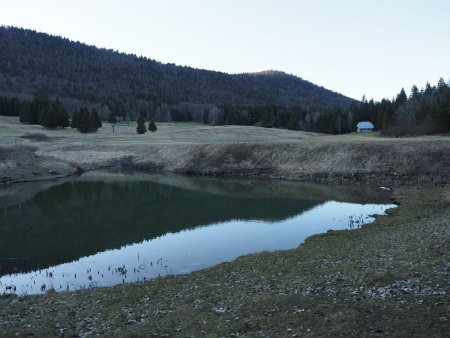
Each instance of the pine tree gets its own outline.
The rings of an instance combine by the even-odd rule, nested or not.
[[[264,127],[269,128],[273,127],[273,117],[271,112],[269,111],[267,111],[263,113],[261,120],[261,126]]]
[[[145,125],[145,119],[141,116],[140,116],[137,121],[137,126],[136,131],[138,134],[142,134],[146,133],[147,129]]]
[[[80,110],[75,112],[72,117],[70,126],[74,129],[78,129],[80,123],[81,117],[83,113],[84,109],[82,108],[80,108]]]
[[[93,118],[94,122],[95,120],[95,124],[97,128],[97,129],[102,127],[102,122],[96,109],[94,108],[92,112]]]
[[[287,128],[290,130],[299,130],[299,126],[296,114],[295,113],[291,113],[290,116]]]
[[[40,116],[51,104],[50,100],[44,95],[39,95],[35,97],[31,103],[31,107],[32,118],[30,122],[32,124],[41,124],[40,121]]]
[[[204,124],[209,124],[209,111],[205,109],[204,113],[203,114],[202,119]]]
[[[82,133],[87,133],[91,131],[91,127],[90,122],[91,124],[89,113],[86,109],[81,109],[79,115],[79,121],[77,126],[77,130],[78,130]]]
[[[427,82],[425,88],[424,93],[428,95],[432,94],[433,93],[433,89],[429,82]]]
[[[411,91],[410,98],[417,99],[419,99],[420,94],[419,93],[418,87],[415,85],[413,85],[411,89]]]
[[[51,129],[56,129],[58,126],[58,114],[56,108],[54,104],[50,104],[47,108],[43,110],[40,114],[39,124],[46,128]]]
[[[149,122],[148,129],[149,131],[153,132],[157,131],[157,127],[154,121],[153,120]]]
[[[405,102],[407,101],[407,96],[403,87],[398,95],[397,95],[395,103],[399,106]]]
[[[57,124],[60,127],[64,128],[70,126],[69,117],[64,107],[58,99],[54,102],[53,107],[54,109],[56,114]]]
[[[31,123],[33,118],[32,116],[31,107],[29,103],[27,101],[23,106],[20,112],[19,119],[21,123],[26,123],[30,124]]]
[[[89,132],[97,132],[98,130],[98,124],[99,118],[97,114],[93,112],[89,112]],[[101,125],[101,122],[100,123]]]
[[[439,98],[439,104],[437,109],[436,122],[436,130],[440,132],[445,132],[450,131],[450,90],[447,86],[441,89],[441,94]]]

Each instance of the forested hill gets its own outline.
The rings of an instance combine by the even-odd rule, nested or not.
[[[31,99],[36,93],[43,94],[53,98],[57,96],[69,111],[73,112],[81,106],[95,106],[101,113],[130,114],[133,118],[140,114],[154,114],[155,110],[169,107],[178,107],[179,103],[195,105],[199,107],[215,107],[225,104],[233,105],[237,104],[250,106],[263,104],[292,105],[307,107],[348,107],[353,100],[340,94],[331,91],[295,76],[274,71],[246,74],[229,74],[161,63],[150,59],[99,48],[59,37],[24,29],[9,27],[0,27],[0,95]]]

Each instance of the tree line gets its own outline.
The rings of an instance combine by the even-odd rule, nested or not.
[[[59,127],[64,128],[70,126],[69,116],[64,107],[58,99],[54,100],[51,100],[47,98],[40,97],[36,97],[30,102],[23,102],[21,105],[21,109],[19,113],[19,119],[21,123],[34,124],[38,124],[49,129],[55,129]]]
[[[40,125],[46,128],[51,129],[71,127],[76,129],[82,133],[95,132],[103,125],[98,113],[95,109],[91,111],[85,108],[82,108],[73,114],[71,120],[67,112],[59,99],[52,100],[46,97],[37,96],[31,101],[21,100],[17,98],[8,98],[0,97],[0,115],[11,116],[19,116],[19,122],[26,124]]]
[[[399,136],[411,134],[425,134],[446,132],[450,132],[450,87],[442,77],[434,87],[428,83],[420,91],[416,85],[413,85],[408,96],[403,88],[393,100],[384,99],[379,102],[368,101],[364,98],[359,104],[352,104],[349,109],[352,113],[354,118],[361,120],[368,120],[372,121],[377,129],[386,134],[395,136]]]
[[[414,84],[408,96],[403,88],[392,100],[384,99],[380,101],[368,100],[364,97],[360,102],[354,102],[346,109],[339,107],[318,107],[268,104],[252,105],[222,104],[218,106],[185,104],[173,107],[166,105],[151,113],[147,114],[147,120],[154,121],[172,121],[197,122],[216,125],[250,125],[308,131],[332,134],[341,134],[355,131],[356,124],[360,121],[371,121],[379,131],[385,134],[395,136],[450,132],[450,86],[441,78],[434,87],[428,83],[420,90]],[[20,121],[24,123],[39,124],[51,129],[68,126],[68,116],[59,100],[52,101],[42,97],[36,97],[30,102],[24,101],[17,98],[0,98],[0,114],[7,115],[20,115]],[[82,132],[95,132],[101,125],[99,114],[95,109],[90,110],[82,108],[72,115],[71,126]],[[119,114],[110,113],[108,119],[110,123],[115,123]]]
[[[435,87],[427,83],[425,87],[419,90],[417,86],[413,86],[408,96],[403,88],[392,100],[386,99],[377,102],[372,99],[368,101],[364,96],[360,102],[355,101],[346,109],[339,107],[312,107],[277,105],[271,104],[250,106],[240,105],[222,105],[220,110],[213,112],[205,110],[202,119],[202,123],[225,124],[258,125],[264,127],[286,128],[292,130],[300,130],[332,134],[341,134],[355,131],[356,125],[359,121],[371,121],[378,130],[385,134],[395,136],[450,132],[450,86],[441,78]]]

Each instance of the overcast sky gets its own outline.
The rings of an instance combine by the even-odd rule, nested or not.
[[[423,87],[427,81],[435,85],[439,78],[450,79],[450,0],[255,0],[79,0],[75,1],[61,0],[0,0],[0,24],[22,27],[65,37],[94,45],[145,56],[162,62],[233,73],[250,72],[272,69],[284,71],[356,99],[366,96],[378,100],[384,97],[393,98],[403,86],[408,93],[413,84]]]

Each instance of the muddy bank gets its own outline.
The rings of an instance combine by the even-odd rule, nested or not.
[[[4,187],[19,182],[26,182],[44,180],[51,180],[77,174],[81,170],[73,164],[47,156],[37,155],[36,152],[38,148],[31,146],[12,146],[8,147],[0,147],[0,187]]]
[[[280,144],[206,144],[202,145],[188,144],[130,145],[76,145],[58,146],[41,149],[35,154],[87,170],[111,168],[117,169],[138,170],[146,172],[169,172],[182,174],[235,177],[252,177],[334,183],[340,184],[355,183],[387,185],[426,182],[450,182],[450,142],[442,141],[402,141],[394,140],[394,142],[307,142]]]

